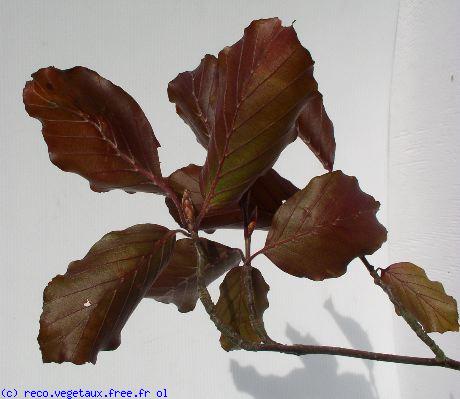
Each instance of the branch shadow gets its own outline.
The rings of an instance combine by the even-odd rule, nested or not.
[[[335,308],[330,297],[324,302],[324,307],[332,317],[353,348],[369,351],[373,351],[373,347],[367,334],[363,329],[360,324],[350,317],[341,315]],[[363,363],[364,362],[369,372],[369,380],[375,392],[376,392],[376,388],[374,370],[374,361],[362,359]]]
[[[369,379],[364,375],[348,372],[338,373],[338,360],[333,356],[321,355],[299,357],[302,366],[293,370],[288,374],[283,376],[271,375],[262,375],[253,366],[241,366],[237,361],[231,360],[230,368],[236,388],[241,392],[247,393],[255,399],[303,398],[308,399],[328,399],[332,398],[351,399],[378,399],[378,394],[375,385],[373,370],[373,364],[368,361],[364,361],[369,371]],[[334,308],[331,299],[325,302],[325,306],[351,344],[361,349],[372,350],[368,336],[357,322],[350,318],[339,314]],[[303,335],[288,324],[286,330],[286,334],[290,342],[315,345],[319,343],[309,334]]]

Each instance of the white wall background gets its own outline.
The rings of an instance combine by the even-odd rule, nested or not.
[[[460,4],[459,0],[443,1],[427,0],[423,1],[403,0],[400,7],[391,98],[391,119],[389,157],[389,189],[388,193],[389,225],[389,258],[391,263],[409,260],[425,268],[429,277],[442,282],[447,292],[460,302],[460,276],[459,257],[460,237],[460,160],[458,156],[460,145],[459,127],[460,123],[460,27],[457,20],[460,15]],[[457,372],[400,366],[399,371],[402,398],[460,398],[460,377]],[[423,356],[430,355],[429,351],[413,338],[411,331],[399,319],[395,319],[397,351]],[[456,333],[436,334],[432,337],[445,349],[447,355],[458,359],[460,355],[460,337]]]
[[[337,148],[336,167],[358,177],[363,189],[383,202],[379,219],[391,229],[391,262],[406,257],[425,265],[435,265],[430,275],[446,282],[446,288],[460,298],[454,274],[458,225],[450,225],[451,216],[459,218],[455,167],[457,160],[438,162],[453,152],[458,111],[458,29],[454,24],[455,1],[446,1],[433,11],[429,2],[421,4],[431,21],[426,25],[424,16],[404,35],[401,27],[412,14],[409,2],[403,1],[398,31],[397,54],[394,77],[391,85],[398,0],[260,1],[23,1],[4,0],[0,2],[0,160],[2,188],[0,195],[2,274],[0,281],[0,384],[18,389],[93,388],[115,387],[129,389],[167,387],[170,398],[408,398],[409,391],[421,398],[432,398],[434,394],[420,390],[420,375],[434,386],[447,382],[452,388],[439,397],[460,397],[457,377],[453,373],[323,356],[299,359],[277,354],[224,353],[218,345],[218,334],[200,306],[191,314],[181,315],[172,307],[150,301],[141,303],[122,333],[122,346],[115,352],[100,352],[97,366],[43,365],[36,340],[43,288],[54,275],[65,272],[68,262],[82,257],[105,232],[148,221],[173,227],[161,197],[113,192],[105,194],[92,193],[83,178],[59,171],[49,161],[39,122],[26,116],[20,97],[24,83],[36,69],[53,64],[61,69],[83,64],[127,90],[143,108],[162,144],[161,155],[164,175],[191,162],[202,163],[205,155],[188,128],[176,115],[166,96],[167,83],[182,71],[195,68],[206,51],[213,54],[240,38],[244,27],[253,19],[278,16],[287,24],[296,19],[295,27],[303,44],[310,50],[316,62],[315,73],[336,130]],[[401,332],[388,300],[373,285],[360,262],[353,262],[344,278],[318,283],[292,278],[261,259],[256,262],[270,286],[270,308],[266,313],[266,324],[273,337],[282,341],[311,342],[394,352],[395,342],[391,327],[394,320],[397,326],[398,350],[412,354],[424,349],[421,344],[410,345],[410,333]],[[409,189],[428,203],[423,206],[402,202],[409,199],[402,178],[416,169],[405,169],[403,131],[421,132],[420,125],[439,153],[430,152],[426,143],[412,136],[427,153],[426,170],[436,166],[444,175],[436,199],[444,216],[435,220],[440,211],[432,205],[421,177]],[[288,147],[275,168],[302,188],[311,177],[323,173],[319,164],[300,141]],[[241,246],[241,235],[227,230],[214,238]],[[388,265],[388,244],[371,259],[377,265]],[[391,122],[391,161],[388,165],[388,146],[390,87],[393,87]],[[441,338],[449,353],[458,353],[458,337]],[[403,217],[426,218],[429,208],[433,218],[422,223],[398,223]],[[411,75],[416,64],[424,64],[428,72]],[[414,98],[430,110],[415,111]],[[264,234],[256,236],[255,248],[262,246]],[[430,230],[416,242],[414,234]],[[411,240],[411,247],[399,245],[404,239]],[[430,100],[436,101],[438,108],[430,109]],[[430,36],[430,31],[437,32],[437,41]],[[445,52],[438,51],[441,43],[447,47]],[[451,116],[440,119],[440,111]],[[414,43],[413,51],[403,52]],[[422,239],[431,240],[425,248]]]

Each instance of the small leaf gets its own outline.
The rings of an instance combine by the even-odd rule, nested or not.
[[[356,178],[348,176],[338,170],[315,178],[302,190],[294,195],[281,206],[275,215],[262,252],[276,265],[285,272],[298,277],[305,277],[315,280],[342,276],[346,271],[347,265],[356,257],[375,252],[386,239],[386,229],[376,220],[376,214],[380,204],[372,197],[361,191]]]
[[[458,313],[456,300],[452,297],[447,295],[441,283],[429,280],[423,269],[411,263],[405,262],[394,264],[383,270],[381,278],[384,284],[388,286],[393,294],[403,307],[415,317],[427,332],[434,332],[459,331]]]
[[[250,208],[257,207],[258,213],[257,224],[257,228],[266,228],[270,227],[274,215],[281,205],[300,190],[288,180],[279,175],[274,169],[270,169],[267,173],[257,179],[257,180],[250,190]]]
[[[266,229],[270,226],[274,214],[282,203],[299,190],[290,182],[279,175],[275,170],[271,169],[267,174],[259,178],[251,189],[251,206],[257,206],[258,210],[258,217],[257,228]],[[168,179],[171,185],[180,198],[186,189],[190,191],[193,204],[197,214],[201,210],[204,200],[199,187],[199,178],[201,171],[201,167],[196,165],[191,164],[174,172]],[[205,216],[202,220],[199,227],[202,230],[218,228],[242,228],[243,222],[243,217],[239,205],[236,204],[227,208],[223,208],[209,216]],[[172,216],[173,216],[177,223],[181,224],[176,208],[170,199],[166,198],[166,203]]]
[[[197,265],[197,254],[192,240],[188,239],[181,239],[176,243],[173,254],[168,264],[162,271],[149,290],[146,296],[166,304],[173,303],[177,306],[180,312],[190,312],[195,308],[198,298],[196,271]],[[241,258],[241,252],[237,249],[230,248],[218,243],[202,238],[201,241],[209,257],[208,262],[203,272],[204,282],[208,285],[232,268],[239,265]]]
[[[170,101],[176,104],[176,111],[181,118],[189,125],[195,134],[198,142],[204,147],[207,148],[212,131],[214,127],[214,123],[216,104],[216,94],[218,79],[217,58],[211,55],[206,55],[202,60],[199,66],[193,71],[189,71],[181,73],[172,81],[168,84],[168,96]]]
[[[243,283],[243,267],[235,267],[228,272],[220,286],[220,296],[215,308],[216,316],[225,324],[239,334],[244,340],[255,343],[260,343],[262,339],[252,327],[249,316],[249,310],[246,293]],[[258,322],[262,324],[262,317],[264,312],[269,306],[267,295],[270,288],[264,279],[260,271],[256,268],[252,268],[252,281],[254,296],[254,303],[257,314]],[[223,348],[228,351],[232,349],[232,345],[225,336],[221,336],[220,342]]]
[[[200,185],[204,198],[203,208],[205,212],[210,214],[217,209],[236,204],[257,179],[271,168],[284,148],[295,139],[295,132],[292,128],[301,110],[308,100],[316,91],[317,85],[313,77],[313,61],[308,51],[301,46],[293,27],[282,27],[279,19],[274,18],[254,21],[246,28],[242,39],[232,46],[224,48],[218,55],[218,68],[219,82],[216,95],[216,109],[214,129],[210,138],[207,158],[201,174]]]
[[[51,67],[42,69],[32,75],[33,80],[26,83],[23,94],[24,104],[29,115],[41,121],[43,127],[42,132],[47,145],[51,161],[62,170],[76,173],[89,180],[91,189],[98,192],[119,188],[131,193],[139,191],[157,193],[162,192],[155,183],[161,176],[160,166],[157,149],[160,146],[146,117],[135,100],[120,88],[91,70],[83,67],[76,67],[66,70]]]
[[[309,100],[297,119],[295,126],[298,135],[308,146],[327,170],[332,171],[334,163],[336,143],[335,142],[333,125],[325,110],[321,93],[316,92]]]
[[[120,333],[126,322],[161,270],[167,263],[174,247],[175,235],[166,228],[156,225],[143,224],[134,226],[125,230],[113,232],[106,235],[92,247],[86,256],[81,260],[70,263],[65,275],[58,275],[49,283],[44,292],[43,312],[40,319],[40,332],[38,338],[44,362],[71,362],[77,364],[88,362],[96,363],[99,350],[115,350],[120,344]]]

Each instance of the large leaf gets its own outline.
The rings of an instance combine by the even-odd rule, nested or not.
[[[96,363],[98,352],[102,350],[115,350],[120,344],[120,332],[132,312],[150,287],[160,271],[167,264],[175,243],[175,235],[163,226],[145,224],[134,226],[122,231],[112,232],[106,235],[94,245],[83,259],[70,264],[65,275],[59,275],[50,282],[44,292],[43,312],[40,319],[40,331],[38,339],[44,362],[71,362],[77,364],[88,362]]]
[[[336,143],[335,142],[333,125],[325,110],[321,93],[317,92],[309,100],[296,121],[295,128],[299,137],[305,142],[327,170],[332,171],[334,163]]]
[[[33,80],[26,83],[23,95],[25,106],[29,115],[40,120],[43,126],[42,133],[47,144],[51,161],[62,170],[76,173],[89,180],[91,189],[99,192],[119,188],[129,192],[160,192],[156,183],[161,177],[160,167],[157,150],[160,145],[154,136],[153,131],[146,117],[135,100],[120,88],[89,69],[80,67],[64,70],[50,67],[41,69],[32,75]]]
[[[299,190],[290,182],[279,175],[275,170],[271,169],[263,176],[259,178],[251,188],[251,206],[257,206],[258,210],[258,219],[257,228],[266,229],[270,226],[273,216],[281,204]],[[201,167],[196,165],[191,164],[174,172],[169,178],[169,182],[180,198],[186,188],[191,192],[191,197],[197,213],[201,211],[204,200],[199,187],[199,178],[201,171]],[[210,215],[204,217],[200,224],[200,229],[226,228],[242,228],[243,220],[242,213],[238,204],[220,210]],[[176,208],[170,199],[166,197],[166,203],[172,216],[180,224],[179,216]]]
[[[192,240],[188,239],[182,239],[176,243],[173,254],[168,264],[162,271],[149,290],[146,296],[153,298],[162,303],[174,303],[180,312],[187,312],[192,311],[195,307],[199,297],[198,293],[196,272],[197,264],[197,256],[195,247]],[[200,239],[209,257],[206,265],[203,271],[204,283],[208,285],[232,268],[239,265],[241,258],[241,250],[230,248],[218,243],[205,239]]]
[[[292,127],[300,112],[310,96],[316,92],[317,85],[313,77],[313,61],[308,51],[301,46],[293,27],[282,27],[279,18],[253,21],[245,30],[243,38],[231,47],[224,48],[218,55],[219,82],[216,95],[215,127],[210,139],[207,158],[202,171],[200,186],[205,199],[203,204],[204,212],[208,213],[216,209],[237,203],[256,180],[271,168],[284,148],[295,139],[295,133]]]
[[[427,332],[434,332],[459,331],[458,313],[456,300],[452,297],[447,295],[441,283],[429,280],[423,269],[411,263],[405,262],[394,264],[382,270],[381,280],[390,288],[392,293],[405,309],[411,313],[419,322]]]
[[[256,343],[260,343],[264,337],[260,337],[258,333],[253,328],[250,321],[250,315],[246,292],[243,284],[244,272],[242,267],[235,267],[228,272],[220,286],[220,296],[215,308],[216,316],[225,324],[241,336],[246,341]],[[257,322],[261,325],[263,324],[262,318],[264,312],[269,306],[267,295],[270,288],[264,279],[260,271],[256,268],[252,268],[252,283]],[[221,336],[220,341],[222,346],[226,351],[231,350],[233,346],[225,336]]]
[[[176,110],[178,114],[191,128],[195,134],[198,142],[207,149],[214,127],[217,98],[216,94],[219,80],[218,75],[217,58],[208,54],[202,60],[199,66],[194,70],[181,73],[168,85],[168,92],[169,100],[176,104]],[[335,142],[333,125],[325,110],[321,93],[316,91],[304,107],[293,127],[294,133],[304,141],[318,158],[326,169],[332,170],[335,156]]]
[[[348,176],[338,170],[315,178],[302,190],[285,202],[276,213],[262,252],[283,271],[292,275],[317,280],[340,276],[346,272],[347,265],[356,257],[375,252],[386,239],[386,229],[376,220],[376,214],[380,204],[372,197],[361,191],[356,178]]]

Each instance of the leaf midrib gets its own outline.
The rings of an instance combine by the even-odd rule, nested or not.
[[[230,130],[226,127],[225,142],[223,151],[223,155],[219,161],[218,167],[211,185],[210,189],[203,202],[203,205],[200,213],[202,216],[198,218],[200,220],[204,215],[208,210],[212,199],[215,195],[217,184],[220,178],[224,163],[228,156],[228,151],[231,138],[235,130],[234,126],[241,104],[249,98],[259,87],[276,73],[298,49],[297,46],[280,65],[255,87],[252,91],[241,96],[236,106]],[[246,35],[244,35],[242,41],[239,64],[236,79],[237,90],[236,91],[236,95],[238,95],[239,76],[241,68],[241,62]],[[284,29],[282,26],[278,33],[272,37],[265,50],[260,58],[262,61],[267,55],[273,42]],[[242,83],[247,86],[260,67],[260,61],[254,70],[251,66],[250,77]],[[227,87],[227,81],[223,98],[224,102],[223,107],[224,111],[226,107],[225,103]],[[214,142],[215,149],[217,156],[219,153],[216,140],[210,140]],[[253,50],[253,64],[257,45],[257,40]],[[226,72],[228,72],[228,63],[226,59]],[[270,103],[273,99],[264,105],[264,107]],[[225,111],[224,114],[224,120],[226,126],[225,115]],[[257,114],[263,107],[256,112]],[[280,94],[279,92],[275,98]]]

